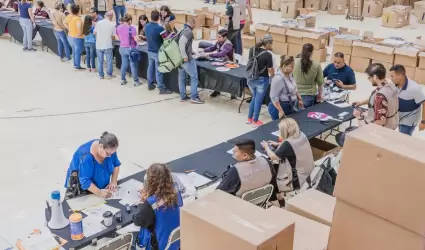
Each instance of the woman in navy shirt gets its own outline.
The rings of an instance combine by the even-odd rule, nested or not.
[[[22,28],[23,34],[23,50],[26,51],[37,51],[32,46],[33,33],[33,29],[35,26],[35,21],[32,9],[32,4],[30,3],[26,0],[21,0],[21,1],[18,6],[20,18],[19,19],[20,24]]]
[[[73,198],[88,191],[100,197],[107,198],[111,196],[111,191],[115,191],[117,187],[117,180],[121,163],[118,158],[116,151],[118,147],[118,140],[115,135],[107,132],[104,132],[100,138],[100,140],[92,140],[80,146],[74,154],[67,173],[65,187],[67,190],[65,196],[66,199]]]

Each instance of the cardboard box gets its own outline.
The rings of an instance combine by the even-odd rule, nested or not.
[[[255,46],[256,40],[256,38],[252,36],[242,35],[242,39],[243,47],[249,49]]]
[[[372,59],[372,50],[371,50],[374,44],[372,43],[365,42],[361,41],[353,41],[352,54],[354,56]]]
[[[280,55],[287,55],[288,51],[288,45],[289,44],[285,43],[274,41],[273,44],[273,53]]]
[[[327,52],[325,47],[324,49],[322,49],[314,50],[312,56],[312,60],[319,62],[326,62]]]
[[[351,55],[352,53],[352,48],[353,40],[343,39],[335,37],[334,36],[333,43],[333,53],[331,54],[335,54],[336,52],[340,52],[344,54],[345,55]]]
[[[420,68],[416,68],[415,71],[415,75],[414,80],[418,83],[422,85],[425,85],[425,69]]]
[[[373,45],[372,48],[372,55],[374,60],[377,60],[390,63],[392,64],[394,61],[394,48],[386,46],[380,45]]]
[[[420,52],[418,55],[419,61],[418,68],[425,69],[425,52]]]
[[[138,14],[136,14],[136,9],[134,7],[132,8],[127,7],[127,12],[128,14],[133,16]]]
[[[344,55],[344,60],[346,65],[350,66],[351,58],[351,56],[349,55]]]
[[[302,49],[302,45],[298,44],[292,44],[288,43],[288,55],[291,56],[295,57],[299,54],[301,53]]]
[[[280,11],[281,6],[282,2],[282,0],[271,0],[271,9],[275,11]]]
[[[420,51],[419,49],[412,47],[408,48],[397,48],[393,51],[395,55],[394,64],[398,64],[415,68],[418,64],[418,55]]]
[[[346,0],[329,0],[327,10],[328,8],[328,13],[334,15],[345,15],[346,13],[346,7],[347,3]]]
[[[205,26],[205,20],[206,22],[205,14],[192,13],[188,13],[186,16],[186,21],[185,23],[191,19],[195,19],[196,27],[200,27]]]
[[[260,0],[250,0],[250,6],[254,8],[260,8]]]
[[[417,22],[418,23],[425,23],[425,1],[419,1],[414,3],[414,15],[416,16]]]
[[[263,35],[269,34],[270,25],[269,24],[265,24],[259,23],[260,24],[256,24],[255,29],[255,37],[258,38],[262,39],[265,36]]]
[[[207,27],[216,27],[220,25],[221,21],[220,15],[219,17],[218,15],[211,13],[205,13],[205,23]]]
[[[336,145],[331,143],[320,139],[318,138],[313,138],[309,140],[313,155],[313,158],[315,161],[322,158],[327,155],[332,154],[339,151],[340,149],[341,148]],[[314,53],[316,53],[316,51],[313,52],[313,56],[314,58]]]
[[[202,40],[203,38],[203,29],[201,28],[195,28],[193,31],[195,41],[196,40]]]
[[[382,64],[385,68],[387,72],[387,74],[389,73],[389,69],[391,68],[393,64],[391,63],[386,62],[377,60],[373,60],[371,61],[372,65],[374,63],[378,63]]]
[[[181,208],[180,213],[180,221],[181,249],[190,250],[216,250],[218,242],[221,250],[233,250],[237,249],[252,250],[293,250],[295,221],[291,219],[284,220],[282,217],[277,221],[272,213],[267,213],[267,210],[261,208],[232,195],[216,190],[216,191],[188,204]]]
[[[386,8],[384,8],[382,16],[382,26],[392,28],[398,28],[406,26],[410,24],[410,17],[411,7],[409,6],[394,5]]]
[[[260,0],[260,9],[270,10],[271,8],[271,0]]]
[[[304,44],[309,43],[313,45],[314,49],[321,49],[325,48],[327,44],[326,35],[327,34],[319,33],[305,32],[303,33],[303,37],[302,44]]]
[[[409,6],[411,5],[411,1],[409,0],[393,0],[393,5],[400,5]]]
[[[176,31],[180,31],[184,29],[184,24],[176,23],[175,23],[174,27],[178,30]]]
[[[311,15],[309,14],[314,13],[314,17],[315,16],[318,14],[314,12],[318,11],[311,8],[299,8],[298,11],[300,16],[305,15]]]
[[[414,67],[404,66],[406,71],[406,76],[411,79],[414,79],[416,74],[416,68]]]
[[[319,6],[319,10],[324,11],[326,11],[328,7],[328,4],[329,0],[320,0]]]
[[[288,218],[295,221],[295,226],[294,243],[293,250],[321,250],[326,249],[327,244],[329,236],[330,227],[306,218],[296,214],[280,208],[273,206],[266,210],[266,211],[274,216],[275,219],[278,220],[283,219],[283,224]]]
[[[367,58],[358,57],[354,56],[351,56],[350,62],[350,66],[354,71],[364,73],[366,69],[370,64],[371,63],[371,59]]]
[[[299,30],[291,29],[290,29],[286,31],[286,39],[287,43],[303,45],[303,36],[304,32]]]
[[[333,221],[327,250],[379,250],[408,250],[423,250],[425,239],[419,235],[404,229],[394,224],[347,203],[341,200],[337,200],[334,213]],[[395,133],[395,132],[388,129],[390,132]]]
[[[286,209],[297,214],[325,225],[332,226],[332,220],[334,208],[336,202],[336,198],[321,192],[314,189],[309,189],[286,201]]]
[[[297,17],[298,15],[298,9],[303,7],[303,2],[298,0],[283,0],[281,4],[281,10],[282,18],[289,19],[293,19]]]
[[[274,26],[270,26],[269,33],[272,35],[274,43],[275,41],[278,42],[285,43],[287,39],[286,38],[286,28],[282,27],[284,26],[279,26],[275,25]]]
[[[251,32],[251,26],[249,18],[247,18],[247,19],[242,32],[244,32],[241,34],[250,34]]]
[[[296,19],[298,23],[298,27],[301,28],[314,28],[316,23],[316,17],[314,16],[300,16],[296,18]],[[302,10],[301,8],[300,10]]]
[[[348,13],[346,13],[350,16],[355,16],[357,17],[362,16],[363,9],[363,1],[361,0],[349,0],[349,4]]]
[[[185,24],[186,22],[186,13],[182,12],[174,12],[175,20],[176,23]]]
[[[202,37],[203,37],[204,40],[215,40],[217,37],[218,29],[216,27],[208,28],[203,27],[202,29],[203,33]]]
[[[425,216],[425,201],[422,197],[425,186],[425,170],[424,166],[425,160],[425,154],[423,153],[424,141],[374,124],[369,124],[346,134],[345,142],[335,190],[335,194],[337,198],[363,209],[420,235],[425,236],[424,226]],[[409,180],[409,193],[402,188],[394,188],[394,182],[399,184],[400,180]],[[359,164],[359,156],[361,156],[361,164]],[[359,185],[359,183],[367,183],[367,185]],[[402,165],[404,171],[399,171]],[[397,202],[393,202],[396,196]],[[406,247],[400,249],[411,249]]]
[[[364,2],[363,11],[363,16],[366,17],[378,17],[382,16],[384,6],[383,2],[379,1],[371,0],[369,0]]]
[[[317,11],[318,9],[319,11],[320,5],[320,0],[305,0],[304,7],[305,8],[309,8]]]

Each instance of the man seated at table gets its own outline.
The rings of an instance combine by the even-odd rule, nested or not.
[[[228,34],[227,30],[223,29],[218,32],[217,37],[217,42],[213,45],[204,49],[199,51],[202,54],[206,55],[207,57],[214,58],[220,58],[220,59],[233,61],[234,57],[233,58],[234,53],[233,46],[231,42],[227,38],[227,34]]]
[[[273,171],[271,166],[265,158],[256,156],[255,142],[252,140],[241,140],[236,143],[233,153],[233,157],[238,161],[235,165],[230,165],[227,170],[223,173],[222,180],[217,189],[219,189],[230,194],[235,195],[240,197],[245,192],[259,188],[271,183],[273,175]]]
[[[330,84],[334,83],[337,86],[342,89],[349,90],[356,90],[356,81],[354,72],[351,67],[345,64],[344,58],[344,54],[340,52],[334,53],[333,63],[329,64],[323,71],[323,76],[328,79],[325,83]]]

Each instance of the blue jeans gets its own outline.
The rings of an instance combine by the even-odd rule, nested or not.
[[[186,96],[186,76],[188,75],[190,76],[191,88],[191,97],[192,99],[199,98],[197,90],[198,86],[198,76],[197,65],[195,59],[190,59],[189,61],[184,63],[181,68],[179,68],[178,72],[179,78],[178,82],[179,86],[179,90],[181,99],[184,99]]]
[[[400,124],[399,127],[399,132],[400,132],[407,135],[412,136],[413,133],[416,127],[417,126],[409,126]]]
[[[237,35],[236,36],[236,44],[235,53],[241,55],[242,55],[243,51],[242,36],[241,38],[243,30],[243,29],[245,25],[246,24],[240,24],[240,29]]]
[[[269,77],[258,77],[260,78],[256,80],[250,79],[248,81],[248,86],[252,94],[252,99],[250,103],[248,115],[248,118],[253,118],[254,122],[258,121],[259,116],[264,98],[265,94],[266,95],[269,84]]]
[[[315,95],[301,95],[302,101],[303,99],[304,108],[307,108],[312,106],[316,104],[316,100],[317,96]]]
[[[66,59],[70,60],[71,59],[70,54],[70,46],[65,32],[63,31],[54,31],[55,36],[57,40],[58,52],[58,54],[62,60],[63,56],[63,50],[65,51],[65,55]]]
[[[163,74],[157,70],[159,65],[158,55],[159,54],[154,52],[148,51],[148,58],[149,60],[147,72],[148,84],[150,86],[155,83],[155,78],[159,90],[163,90],[166,89],[164,84],[163,81]]]
[[[108,76],[112,76],[113,72],[113,61],[112,63],[113,57],[113,52],[112,48],[108,49],[96,49],[98,61],[98,67],[99,77],[104,77],[104,73],[103,68],[104,57],[106,56],[107,68],[107,74]]]
[[[268,106],[268,111],[273,121],[274,120],[278,120],[279,118],[279,112],[272,102],[270,102]],[[286,116],[291,114],[295,111],[291,108],[290,102],[288,101],[280,101],[280,104]]]
[[[73,56],[74,68],[81,68],[81,56],[84,45],[84,39],[80,38],[68,37],[71,44],[70,43],[72,50]]]
[[[25,48],[32,49],[33,31],[33,29],[34,27],[32,22],[31,19],[27,18],[19,18],[19,22],[21,26],[23,33],[23,47]]]
[[[117,27],[119,24],[119,19],[125,15],[125,6],[113,6],[113,9],[115,13],[116,23]]]
[[[138,74],[138,66],[137,68],[138,63],[130,59],[130,48],[120,47],[119,50],[121,57],[122,62],[121,67],[121,80],[126,80],[126,74],[129,66],[130,66],[133,79],[135,83],[139,83]]]
[[[85,46],[86,56],[86,62],[87,68],[90,68],[95,69],[96,67],[95,61],[96,57],[96,50],[95,43],[85,43],[84,46]]]

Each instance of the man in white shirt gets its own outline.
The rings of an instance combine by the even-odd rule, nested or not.
[[[94,30],[94,34],[96,35],[96,49],[98,60],[98,70],[100,79],[104,79],[105,75],[104,76],[103,65],[104,58],[106,55],[107,70],[107,74],[106,78],[109,79],[116,77],[112,74],[113,72],[113,44],[112,42],[115,35],[115,25],[112,21],[113,15],[113,11],[108,11],[105,15],[104,19],[96,23]]]

